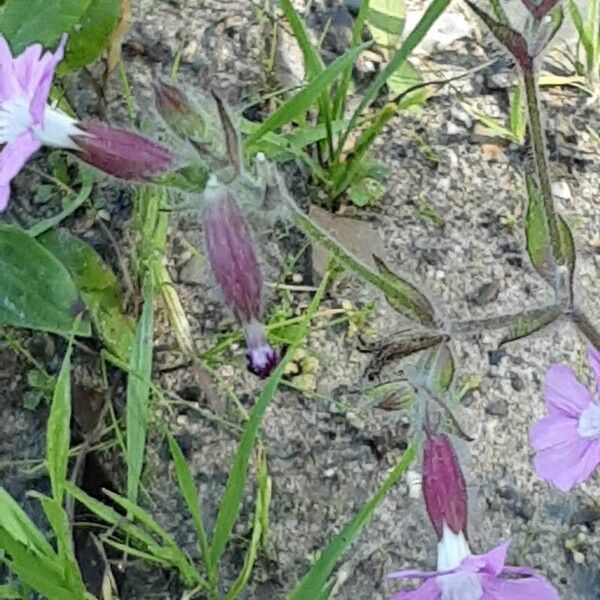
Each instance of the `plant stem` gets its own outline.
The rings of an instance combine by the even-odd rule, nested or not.
[[[580,308],[576,308],[573,314],[573,320],[581,332],[597,350],[600,350],[600,333],[593,324],[585,313]]]
[[[554,207],[546,146],[541,114],[537,82],[535,76],[535,69],[532,64],[531,68],[527,67],[522,68],[522,73],[525,91],[530,135],[539,187],[545,215],[547,228],[553,251],[553,256],[557,264],[564,264],[561,247],[561,240],[557,214]]]

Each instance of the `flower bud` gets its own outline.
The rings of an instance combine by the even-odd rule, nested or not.
[[[465,480],[452,444],[446,433],[436,435],[427,435],[425,443],[423,459],[423,492],[427,510],[432,524],[440,540],[444,535],[444,524],[454,533],[467,535],[467,524],[468,502]]]
[[[166,148],[155,142],[138,134],[122,129],[112,128],[101,124],[91,123],[81,123],[76,126],[82,133],[70,136],[77,147],[77,151],[80,158],[91,165],[109,174],[122,179],[133,181],[141,181],[150,180],[172,169],[175,161],[174,155]]]
[[[211,176],[205,190],[204,227],[206,250],[213,273],[227,303],[235,316],[244,327],[247,347],[248,370],[262,378],[267,377],[278,362],[278,356],[274,349],[268,344],[261,318],[262,278],[250,229],[244,217],[229,190],[219,184],[215,178]]]
[[[204,118],[193,105],[182,90],[174,86],[167,84],[162,81],[154,84],[155,102],[158,112],[175,134],[182,138],[189,139],[198,142],[204,140],[206,132],[206,123]]]

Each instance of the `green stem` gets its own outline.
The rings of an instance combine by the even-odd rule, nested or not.
[[[563,264],[560,233],[558,219],[553,202],[549,169],[544,130],[542,125],[542,121],[538,89],[535,73],[535,67],[522,68],[522,73],[525,91],[530,135],[539,188],[544,209],[545,217],[554,257],[557,264]]]

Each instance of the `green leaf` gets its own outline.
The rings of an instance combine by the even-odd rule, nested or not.
[[[371,0],[369,6],[367,17],[367,25],[375,41],[387,54],[392,51],[395,50],[400,41],[405,23],[405,8],[403,0]]]
[[[571,19],[577,31],[579,39],[584,49],[586,57],[586,63],[589,70],[592,65],[594,50],[594,45],[592,35],[600,36],[600,32],[589,32],[585,23],[581,12],[577,4],[573,0],[569,0],[567,6]]]
[[[46,459],[53,497],[60,506],[62,504],[65,483],[67,479],[67,473],[70,442],[71,398],[71,361],[72,343],[71,341],[64,358],[54,391],[47,427],[47,454]]]
[[[209,577],[214,577],[216,573],[215,569],[210,559],[210,550],[206,533],[203,522],[201,505],[195,483],[191,472],[179,445],[171,433],[167,430],[167,437],[170,450],[175,466],[176,473],[180,491],[187,505],[191,515],[197,535],[199,548]]]
[[[424,104],[429,96],[428,90],[424,87],[422,87],[406,93],[416,86],[423,83],[423,79],[421,75],[413,65],[407,61],[402,64],[390,77],[387,82],[388,87],[394,96],[405,95],[398,105],[398,109],[406,109]]]
[[[453,356],[447,341],[442,343],[424,353],[418,362],[417,369],[424,378],[424,382],[428,389],[437,395],[446,392],[449,388],[453,379],[455,371],[455,364]]]
[[[508,331],[503,337],[499,345],[501,346],[507,343],[521,339],[539,331],[559,318],[562,313],[562,307],[559,305],[551,305],[538,309],[530,310],[515,316],[509,325]]]
[[[92,0],[78,22],[78,27],[73,29],[70,35],[66,54],[60,69],[62,71],[73,71],[93,62],[100,57],[110,40],[111,35],[119,20],[121,5],[121,0]]]
[[[525,106],[523,100],[523,92],[521,83],[519,82],[512,93],[510,103],[510,113],[509,117],[510,129],[514,136],[515,141],[520,144],[523,144],[525,138],[527,123]]]
[[[416,452],[415,444],[411,444],[399,461],[373,496],[344,528],[333,539],[330,543],[322,552],[312,567],[290,594],[287,600],[312,600],[323,597],[323,591],[332,572],[340,558],[356,539],[373,515],[375,510],[400,477],[405,473],[415,458]]]
[[[40,244],[18,227],[10,225],[0,225],[0,323],[57,333],[66,336],[71,334],[75,325],[75,318],[83,308],[78,292],[66,268]],[[90,323],[84,319],[77,326],[76,331],[77,335],[90,336]]]
[[[0,11],[0,30],[9,43],[14,54],[22,52],[28,45],[37,42],[45,46],[55,44],[62,34],[69,31],[78,23],[90,4],[90,0],[6,0]]]
[[[0,585],[0,599],[5,600],[22,600],[23,596],[17,587],[9,584],[4,585]]]
[[[348,188],[348,195],[353,204],[359,207],[363,207],[374,204],[382,198],[386,190],[385,186],[378,181],[370,178],[365,177],[360,180]]]
[[[153,304],[153,289],[151,278],[147,277],[144,287],[144,305],[140,319],[136,328],[134,343],[129,363],[129,374],[127,384],[127,408],[126,413],[127,435],[127,498],[136,503],[143,466],[148,419],[148,409],[153,350],[153,325],[154,321]]]
[[[375,263],[380,274],[386,282],[390,284],[389,288],[393,290],[399,290],[401,293],[385,293],[386,299],[392,308],[409,318],[414,319],[423,325],[429,327],[434,325],[435,317],[435,310],[425,295],[417,288],[413,285],[397,275],[385,265],[385,264],[378,256],[373,256]]]
[[[364,44],[349,50],[330,64],[328,68],[315,77],[309,84],[284,103],[267,118],[257,130],[248,136],[246,143],[247,148],[256,143],[264,134],[278,129],[311,108],[322,93],[332,84],[348,65],[353,64],[360,53],[369,44]]]
[[[553,257],[552,243],[550,237],[544,206],[538,189],[532,176],[527,172],[526,182],[528,197],[528,205],[525,228],[527,252],[534,267],[540,276],[555,289],[557,285],[557,266]],[[575,265],[576,255],[573,238],[569,227],[562,217],[558,215],[560,242],[560,260],[567,266],[569,278],[572,281]]]
[[[128,360],[133,342],[134,332],[134,321],[128,316],[123,314],[122,309],[124,301],[117,279],[113,273],[104,263],[102,259],[90,245],[62,229],[49,231],[38,238],[39,242],[59,260],[70,272],[90,313],[93,322],[104,342],[111,351],[124,360]]]

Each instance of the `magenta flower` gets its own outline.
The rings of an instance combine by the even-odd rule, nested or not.
[[[48,105],[48,98],[55,70],[63,57],[67,36],[63,35],[55,53],[45,52],[40,44],[32,44],[19,56],[13,57],[6,40],[0,35],[0,145],[4,145],[0,155],[0,212],[6,208],[10,197],[10,183],[32,155],[44,145],[72,150],[88,163],[114,176],[135,180],[143,180],[166,171],[173,165],[174,157],[169,151],[157,144],[132,132],[91,124],[81,124],[62,111]]]
[[[465,480],[452,444],[447,435],[426,433],[423,460],[423,492],[428,514],[438,537],[437,560],[437,571],[431,572],[408,570],[393,573],[388,577],[398,579],[420,579],[424,583],[415,589],[398,592],[391,600],[559,600],[558,594],[548,582],[534,574],[530,569],[505,566],[509,540],[483,555],[472,555],[467,540],[467,511],[468,501]]]
[[[262,278],[251,233],[247,223],[229,190],[219,184],[212,175],[205,189],[204,228],[207,253],[213,273],[227,304],[244,328],[247,346],[247,364],[250,371],[262,378],[267,377],[279,361],[275,350],[269,345],[261,319]]]
[[[540,477],[552,483],[563,492],[569,491],[574,485],[587,480],[600,463],[600,405],[594,399],[592,392],[579,382],[571,369],[565,365],[556,364],[547,369],[545,384],[545,399],[548,409],[548,416],[535,423],[530,432],[531,443],[536,451],[533,468]],[[600,393],[600,352],[591,346],[588,350],[588,361],[595,375],[598,393]]]

